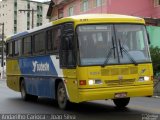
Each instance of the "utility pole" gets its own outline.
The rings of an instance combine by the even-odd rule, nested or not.
[[[32,30],[34,27],[34,12],[37,12],[37,10],[32,9],[30,10],[18,10],[21,12],[25,12],[32,13]]]
[[[0,24],[2,27],[2,48],[1,53],[2,51],[1,56],[1,79],[5,78],[4,77],[4,23],[0,23]]]

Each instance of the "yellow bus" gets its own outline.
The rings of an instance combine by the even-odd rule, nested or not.
[[[152,96],[153,92],[153,75],[151,59],[149,49],[149,38],[146,29],[144,19],[137,17],[123,15],[109,14],[83,14],[85,15],[80,15],[63,18],[52,22],[40,27],[17,34],[8,38],[6,42],[7,52],[7,84],[10,89],[21,92],[21,95],[24,100],[37,100],[38,96],[42,96],[55,99],[61,109],[66,109],[69,103],[78,103],[86,101],[112,99],[114,103],[117,107],[124,107],[128,105],[131,97],[146,96]]]

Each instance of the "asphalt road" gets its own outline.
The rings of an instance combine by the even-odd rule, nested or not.
[[[45,98],[39,98],[37,102],[26,102],[21,99],[20,93],[13,91],[6,87],[5,80],[0,80],[0,120],[13,119],[34,119],[59,120],[63,119],[70,120],[70,119],[77,120],[160,120],[160,99],[158,98],[148,97],[144,97],[132,98],[129,105],[124,109],[120,110],[116,108],[111,100],[101,100],[76,104],[71,105],[70,109],[65,111],[59,109],[57,104],[53,100]]]

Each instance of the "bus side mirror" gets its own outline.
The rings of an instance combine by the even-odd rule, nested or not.
[[[147,33],[148,42],[149,46],[151,43],[148,31]]]

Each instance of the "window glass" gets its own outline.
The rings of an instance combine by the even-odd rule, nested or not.
[[[34,51],[35,53],[40,52],[40,53],[45,51],[45,32],[41,32],[41,33],[35,35],[34,38],[34,46],[35,44]]]
[[[8,56],[12,56],[12,52],[13,48],[12,50],[13,46],[12,48],[12,42],[8,43]]]
[[[16,56],[22,55],[21,54],[21,40],[17,40],[16,42],[15,40],[15,50],[14,48],[15,51],[14,52]]]
[[[84,12],[88,10],[88,0],[83,0],[82,5],[81,9],[82,7],[82,11],[84,11]]]
[[[52,31],[54,43],[53,42],[54,46],[53,49],[55,52],[59,52],[60,43],[61,31],[60,27],[59,26],[52,29],[54,30]]]
[[[146,34],[145,26],[141,25],[127,24],[117,24],[116,26],[115,24],[116,37],[120,48],[119,50],[120,58],[120,62],[123,63],[133,63],[133,60],[137,62],[137,63],[144,62],[149,62],[151,61],[149,52],[148,43],[147,32]]]
[[[52,30],[48,30],[47,33],[47,51],[49,51],[53,50],[53,37]]]
[[[73,31],[74,33],[73,27],[73,23],[66,23],[63,27],[63,31],[62,29],[63,33],[61,34],[63,34],[61,38],[61,44],[60,59],[60,66],[64,68],[67,67],[74,67],[76,63],[75,62],[75,58],[74,43],[74,35]]]
[[[156,7],[160,5],[160,0],[154,0],[154,6]]]
[[[24,48],[23,50],[25,51],[23,51],[25,55],[31,54],[31,37],[28,37],[24,38],[24,42],[23,40],[24,46],[23,44]]]
[[[71,7],[69,7],[68,12],[69,17],[70,16],[74,15],[74,11],[73,6]]]
[[[102,0],[96,0],[96,4],[97,8],[98,6],[102,6]]]

